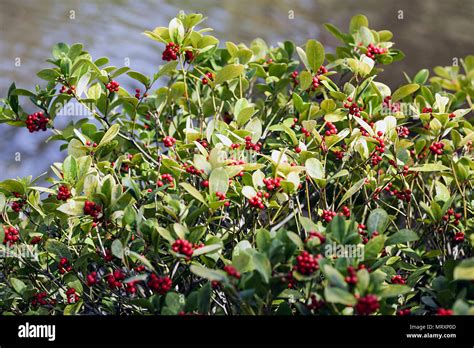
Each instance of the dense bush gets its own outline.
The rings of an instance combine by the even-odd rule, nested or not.
[[[331,54],[320,43],[311,39],[301,48],[288,41],[270,49],[260,38],[248,45],[226,42],[223,49],[207,29],[196,30],[203,20],[200,14],[180,14],[166,26],[144,34],[166,47],[161,58],[167,62],[151,77],[124,67],[109,66],[107,57],[93,60],[80,44],[54,46],[51,67],[37,73],[48,85],[29,91],[12,86],[0,107],[1,122],[27,128],[33,133],[46,129],[68,154],[63,163],[54,163],[48,188],[31,177],[0,182],[1,233],[3,256],[0,262],[0,310],[3,314],[146,313],[177,314],[472,314],[474,298],[473,219],[473,127],[469,119],[474,97],[474,55],[465,58],[456,66],[434,68],[435,77],[423,69],[397,90],[375,80],[384,66],[403,58],[402,52],[393,48],[392,32],[369,29],[366,16],[353,16],[347,34],[328,24],[326,28],[343,43]],[[54,119],[70,108],[77,111],[78,104],[86,116],[62,129],[53,128]],[[33,102],[35,113],[27,115],[18,99]],[[168,82],[164,87],[155,87],[158,79]],[[138,89],[131,92],[120,86],[126,84]]]

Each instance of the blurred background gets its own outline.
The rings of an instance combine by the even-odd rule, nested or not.
[[[49,66],[45,61],[50,56],[52,46],[58,42],[72,43],[81,42],[94,58],[109,56],[112,65],[123,66],[128,60],[131,68],[151,76],[162,63],[161,54],[163,46],[140,34],[145,30],[151,30],[157,26],[166,26],[171,18],[180,10],[203,13],[208,19],[205,25],[213,28],[222,45],[227,41],[250,43],[252,39],[259,37],[274,45],[286,39],[292,40],[301,45],[311,38],[321,41],[330,52],[339,44],[321,25],[329,21],[346,32],[351,17],[357,13],[365,14],[369,19],[370,27],[377,30],[388,29],[394,33],[395,47],[403,50],[407,58],[391,65],[379,78],[394,88],[404,82],[403,71],[412,77],[419,69],[452,64],[453,59],[474,53],[474,0],[396,0],[193,0],[16,0],[0,0],[0,98],[5,97],[11,82],[15,81],[18,88],[30,89],[43,81],[36,77],[36,72]],[[48,132],[30,134],[27,129],[0,125],[0,180],[31,175],[36,176],[46,171],[52,163],[65,158],[65,152],[58,152],[59,143],[43,144]],[[25,110],[31,112],[35,111],[28,99],[22,98]],[[72,119],[57,118],[55,124],[59,127]],[[294,15],[294,19],[289,18],[289,10]]]

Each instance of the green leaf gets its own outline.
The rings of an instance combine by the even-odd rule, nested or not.
[[[77,166],[76,159],[72,156],[67,156],[63,163],[63,167],[64,179],[67,180],[75,180],[77,176]]]
[[[122,220],[122,226],[132,225],[136,221],[137,217],[137,214],[133,206],[134,205],[130,205],[125,208],[124,213]]]
[[[340,288],[345,289],[347,289],[347,283],[346,283],[343,275],[336,269],[330,265],[326,265],[323,267],[323,271],[327,278],[328,278],[330,285]]]
[[[198,264],[194,264],[190,266],[190,271],[200,277],[207,279],[211,281],[218,281],[220,282],[225,280],[226,276],[224,272],[220,270],[215,270],[207,268],[204,267]]]
[[[359,30],[359,28],[363,26],[368,27],[369,27],[369,25],[367,17],[363,15],[360,14],[352,17],[350,22],[349,29],[350,33],[353,33]]]
[[[148,87],[150,84],[150,79],[146,76],[136,71],[130,71],[126,73],[128,74],[127,75],[136,80],[140,82],[146,87]]]
[[[309,66],[310,66],[313,73],[316,73],[323,64],[325,57],[325,51],[323,45],[319,42],[315,40],[308,40],[306,44],[306,54]]]
[[[237,122],[239,126],[241,126],[245,124],[255,113],[255,109],[253,106],[250,106],[246,107],[241,110],[240,111],[237,116]]]
[[[63,243],[59,241],[52,239],[48,239],[45,244],[45,250],[52,254],[56,255],[60,258],[65,257],[69,259],[72,259],[72,255],[68,247]]]
[[[314,158],[308,158],[305,163],[306,170],[309,176],[314,179],[324,179],[325,175],[324,168],[322,164],[318,159]]]
[[[335,287],[326,287],[324,290],[324,296],[327,302],[334,303],[338,303],[347,305],[351,306],[355,305],[357,301],[356,300],[354,296],[349,292],[343,289]]]
[[[364,252],[364,259],[367,260],[371,260],[377,258],[378,255],[381,251],[383,249],[384,245],[385,236],[380,235],[373,238],[365,245]]]
[[[25,188],[24,184],[16,180],[10,179],[8,179],[1,182],[0,183],[0,188],[8,191],[12,193],[16,192],[20,194],[25,194]]]
[[[385,286],[380,290],[382,290],[379,296],[383,298],[392,297],[397,297],[397,296],[405,294],[411,291],[411,287],[406,285],[398,284],[390,284]]]
[[[119,239],[115,239],[112,243],[111,248],[112,254],[118,258],[121,259],[123,259],[124,255],[124,251],[122,243]]]
[[[214,84],[217,85],[221,84],[224,82],[228,81],[241,75],[244,69],[244,66],[240,64],[231,64],[227,65],[217,72],[216,76],[214,80]]]
[[[193,256],[197,256],[205,254],[213,253],[217,251],[218,250],[222,249],[222,244],[212,244],[210,245],[206,245],[206,246],[195,249],[193,253]]]
[[[311,73],[306,70],[303,70],[299,75],[299,87],[303,90],[304,90],[308,89],[311,85],[312,81],[312,77]]]
[[[362,179],[357,182],[351,187],[349,189],[344,195],[339,203],[339,206],[341,206],[343,202],[344,202],[361,189],[361,187],[364,185],[365,179],[366,178]]]
[[[107,131],[102,138],[100,142],[98,147],[102,146],[112,141],[118,134],[120,130],[120,125],[118,124],[113,124]]]
[[[367,228],[369,233],[371,234],[375,231],[376,231],[381,234],[385,231],[386,227],[388,226],[389,220],[388,213],[383,209],[380,208],[373,210],[369,215],[367,222]]]
[[[470,258],[462,261],[461,262],[454,270],[454,272],[453,276],[455,280],[474,280],[474,258]]]
[[[400,244],[404,244],[408,242],[415,241],[419,239],[419,237],[414,231],[406,229],[402,229],[389,237],[386,242],[386,245]]]
[[[434,172],[441,171],[450,170],[450,168],[443,165],[439,163],[427,163],[420,166],[410,167],[409,171],[422,172]]]
[[[161,67],[157,74],[154,75],[155,80],[163,76],[169,75],[170,74],[175,71],[178,61],[170,61]]]
[[[209,188],[212,200],[215,196],[215,192],[225,193],[227,192],[229,184],[229,178],[227,172],[224,168],[220,167],[213,170],[209,178]]]
[[[392,95],[392,102],[396,102],[412,94],[419,89],[420,86],[417,84],[407,84],[397,89]]]
[[[26,284],[22,281],[20,279],[14,278],[10,278],[10,282],[13,288],[18,294],[22,295],[24,290],[26,289]]]
[[[75,315],[79,313],[82,309],[83,305],[83,301],[81,298],[79,301],[73,304],[69,304],[65,306],[63,313],[65,315]]]
[[[270,262],[268,258],[263,254],[256,252],[255,252],[252,259],[254,264],[255,268],[259,273],[262,276],[264,283],[268,284],[268,283],[270,279],[272,270]]]
[[[37,74],[38,77],[44,80],[51,81],[55,81],[60,75],[56,70],[50,69],[44,69],[40,71]]]
[[[208,204],[203,196],[195,187],[188,183],[183,182],[179,184],[182,187],[190,194],[195,198],[206,205]]]
[[[57,208],[57,210],[65,214],[72,216],[80,216],[84,214],[83,210],[84,208],[84,202],[82,201],[71,200],[63,204]]]
[[[422,85],[428,80],[429,74],[429,70],[427,69],[422,69],[414,76],[413,81],[413,82],[417,84]]]

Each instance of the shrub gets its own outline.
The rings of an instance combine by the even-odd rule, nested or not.
[[[311,39],[301,48],[288,40],[272,48],[259,38],[248,46],[229,42],[221,49],[216,38],[196,28],[204,20],[200,14],[180,14],[166,26],[144,34],[165,47],[161,58],[166,61],[153,76],[108,64],[108,58],[93,59],[81,44],[54,46],[50,66],[37,74],[48,83],[30,92],[12,85],[0,108],[1,121],[34,132],[49,130],[67,156],[62,163],[53,163],[47,188],[31,177],[0,182],[2,257],[1,261],[0,310],[5,314],[124,314],[141,313],[180,314],[462,314],[473,313],[474,280],[472,194],[474,162],[472,155],[473,126],[468,118],[474,103],[474,56],[465,57],[458,66],[435,68],[433,78],[425,68],[396,90],[376,80],[383,67],[404,57],[394,46],[390,31],[369,29],[367,18],[361,15],[353,17],[347,34],[328,24],[326,28],[343,43],[334,53],[326,53],[321,43]],[[72,105],[81,105],[87,116],[60,129],[53,128],[54,119]],[[19,98],[31,100],[35,112],[28,115],[20,105]],[[134,93],[121,86],[131,81]],[[163,87],[156,87],[158,79],[166,82]]]

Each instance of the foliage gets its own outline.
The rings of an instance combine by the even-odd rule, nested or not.
[[[326,53],[322,44],[312,39],[300,48],[288,40],[272,48],[259,38],[249,45],[227,42],[223,45],[205,29],[195,29],[204,20],[200,14],[180,14],[165,26],[144,33],[166,48],[162,58],[168,61],[151,77],[124,67],[111,66],[105,57],[94,60],[81,44],[54,46],[49,67],[37,73],[47,84],[32,91],[12,87],[0,105],[0,121],[37,132],[45,125],[53,133],[47,141],[59,141],[67,154],[63,163],[54,163],[47,187],[40,186],[40,178],[10,179],[0,183],[1,236],[3,256],[0,262],[0,311],[4,314],[149,313],[172,314],[450,314],[474,313],[473,202],[472,112],[474,93],[474,56],[465,57],[459,66],[434,68],[435,77],[424,69],[395,90],[376,80],[383,67],[403,58],[403,53],[393,48],[392,33],[370,29],[366,16],[355,15],[346,34],[329,24],[325,27],[343,43],[334,53]],[[62,129],[53,128],[54,119],[72,105],[80,105],[86,116]],[[35,105],[35,114],[28,115],[22,107],[28,99]],[[131,81],[136,95],[120,86]]]

